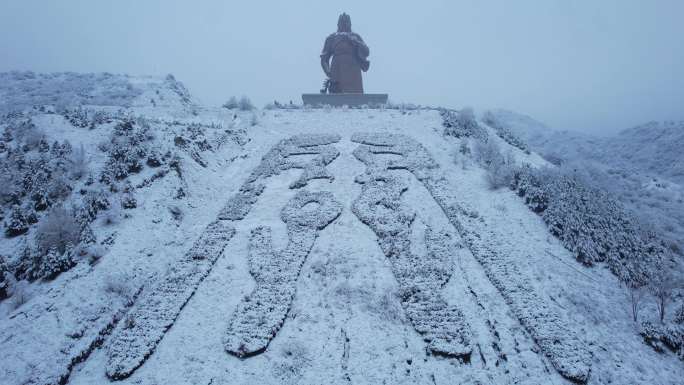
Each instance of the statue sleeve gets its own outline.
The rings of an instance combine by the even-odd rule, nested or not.
[[[355,38],[357,38],[356,44],[357,46],[357,50],[358,56],[362,59],[366,59],[369,55],[369,49],[368,47],[363,40],[360,35],[356,34],[354,34]]]
[[[325,41],[323,49],[320,55],[322,59],[329,59],[331,55],[332,56],[333,52],[332,41],[331,37],[329,36]]]

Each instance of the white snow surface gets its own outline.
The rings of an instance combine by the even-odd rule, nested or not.
[[[115,278],[129,284],[132,301],[140,301],[183,257],[275,144],[296,134],[338,134],[342,139],[333,145],[341,154],[326,167],[334,179],[313,179],[303,188],[309,191],[328,191],[343,205],[341,215],[317,233],[317,237],[301,268],[292,305],[283,323],[263,353],[241,359],[225,351],[225,335],[238,304],[256,287],[247,258],[251,231],[260,226],[269,226],[274,250],[286,249],[288,233],[280,212],[299,190],[290,188],[303,171],[291,168],[264,180],[265,188],[244,219],[231,222],[236,233],[146,361],[128,377],[116,382],[123,384],[526,384],[570,384],[556,370],[460,238],[461,247],[451,256],[452,275],[442,290],[442,299],[461,310],[472,332],[470,360],[430,354],[427,345],[404,313],[400,299],[400,286],[373,230],[361,222],[350,209],[363,188],[354,180],[367,169],[352,153],[360,145],[351,141],[352,133],[361,132],[403,134],[422,144],[436,162],[451,193],[463,207],[476,214],[489,248],[501,254],[530,280],[526,282],[583,342],[591,353],[588,384],[682,384],[684,365],[674,354],[660,354],[644,344],[630,318],[627,294],[607,268],[583,268],[514,193],[506,189],[490,191],[481,168],[454,163],[458,141],[443,138],[440,113],[433,110],[304,109],[259,111],[258,125],[250,126],[251,113],[197,107],[194,113],[178,108],[131,107],[134,112],[156,118],[165,116],[201,122],[231,122],[245,128],[250,141],[241,149],[227,146],[205,155],[206,169],[191,161],[183,163],[187,195],[179,200],[173,198],[175,184],[167,178],[137,192],[138,207],[116,224],[94,228],[100,240],[108,233],[117,233],[116,240],[102,260],[92,267],[82,263],[50,282],[34,282],[30,300],[14,311],[7,304],[0,305],[0,384],[59,383],[60,376],[70,384],[103,384],[113,382],[106,374],[108,346],[116,335],[110,329],[116,321],[126,317],[128,299],[106,290],[106,282]],[[412,247],[425,254],[425,228],[459,234],[428,190],[410,173],[395,171],[409,182],[402,199],[416,214]],[[63,121],[49,135],[93,144],[103,138],[87,138]],[[538,154],[527,155],[501,141],[521,161],[543,164]],[[177,221],[168,209],[172,204],[181,208],[183,217]],[[3,252],[15,246],[5,239],[0,244]],[[72,357],[65,352],[87,351],[83,357]]]

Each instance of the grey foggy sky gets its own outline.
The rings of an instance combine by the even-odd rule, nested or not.
[[[218,105],[232,95],[249,95],[258,106],[273,100],[299,101],[301,92],[317,92],[323,80],[318,57],[325,37],[336,29],[337,17],[343,10],[351,15],[353,30],[361,35],[371,48],[371,67],[364,79],[365,92],[388,92],[392,101],[461,108],[470,105],[478,111],[499,107],[525,113],[558,129],[570,129],[599,134],[608,133],[651,120],[684,120],[684,0],[582,0],[380,1],[348,0],[326,1],[266,1],[74,0],[49,1],[23,0],[0,1],[0,71],[11,70],[101,72],[160,75],[172,73],[187,85],[193,95],[206,104]]]

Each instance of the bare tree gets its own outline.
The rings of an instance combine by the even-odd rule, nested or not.
[[[82,143],[81,143],[80,147],[73,151],[71,158],[71,164],[72,168],[71,171],[71,175],[73,178],[78,180],[86,174],[88,170],[88,161],[86,152]]]
[[[61,254],[66,251],[69,244],[74,245],[78,243],[78,238],[80,234],[80,229],[72,213],[61,205],[56,205],[50,211],[45,218],[40,221],[36,233],[36,239],[40,250],[43,255],[47,254],[51,249],[55,249]]]
[[[646,292],[643,286],[633,283],[625,282],[625,285],[628,291],[628,295],[630,300],[631,308],[632,315],[634,323],[638,323],[638,314],[640,309],[641,303],[644,297]]]
[[[672,298],[674,293],[678,288],[678,282],[671,270],[664,262],[660,262],[654,269],[650,278],[649,288],[651,292],[656,300],[659,316],[661,323],[664,322],[667,306]]]

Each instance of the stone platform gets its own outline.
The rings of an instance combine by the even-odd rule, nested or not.
[[[388,100],[388,94],[377,94],[343,93],[329,94],[314,93],[310,94],[302,94],[303,105],[322,106],[328,105],[333,106],[344,106],[355,107],[367,105],[368,106],[376,106],[386,104]]]

